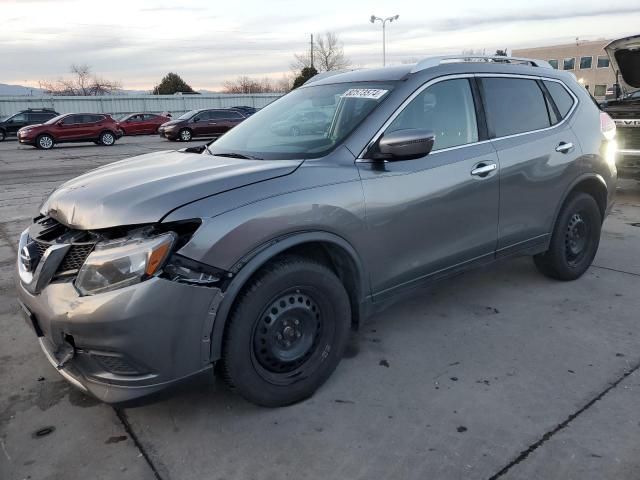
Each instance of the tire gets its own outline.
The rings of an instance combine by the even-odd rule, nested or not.
[[[110,146],[114,145],[116,141],[116,135],[109,131],[105,131],[100,134],[99,139],[99,143],[104,146]]]
[[[246,285],[232,309],[225,332],[221,363],[222,374],[229,386],[250,402],[267,407],[277,407],[292,404],[309,397],[326,381],[342,358],[349,334],[351,316],[349,299],[343,284],[327,266],[301,257],[285,256],[270,263],[256,274]]]
[[[52,137],[48,134],[43,134],[39,136],[38,136],[35,144],[37,148],[47,150],[53,148],[55,142],[54,141],[53,137]]]
[[[179,131],[179,137],[180,141],[190,141],[192,138],[192,133],[190,129],[185,128]]]
[[[552,278],[565,281],[574,280],[582,276],[592,263],[598,249],[602,223],[602,216],[596,200],[590,195],[582,192],[577,192],[570,195],[560,211],[552,236],[549,248],[545,253],[534,256],[534,262],[539,271],[545,275]]]
[[[0,142],[5,140],[6,138],[6,134],[4,130],[0,130]]]
[[[300,136],[301,133],[299,127],[293,126],[290,130],[290,136],[296,136],[294,137]]]

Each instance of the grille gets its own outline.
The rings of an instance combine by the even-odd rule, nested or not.
[[[92,242],[91,244],[73,244],[67,253],[56,271],[56,276],[64,272],[76,272],[82,265],[95,246]],[[50,245],[50,244],[36,240],[34,240],[39,256],[41,257]]]
[[[640,128],[622,128],[618,127],[616,131],[617,137],[618,148],[623,149],[640,150]]]
[[[111,373],[123,375],[134,375],[142,373],[134,366],[124,358],[117,356],[110,355],[92,354],[91,356],[100,363],[101,366]]]
[[[72,270],[78,270],[82,266],[86,259],[93,249],[94,245],[92,244],[87,244],[83,245],[73,245],[67,253],[60,265],[58,271],[60,272],[64,272]]]

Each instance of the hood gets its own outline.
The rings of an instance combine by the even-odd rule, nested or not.
[[[175,120],[170,120],[162,124],[161,126],[169,126],[178,124],[183,122],[186,120],[182,120],[174,119]]]
[[[45,125],[41,123],[39,124],[31,124],[20,128],[20,130],[33,129],[33,128],[42,127]]]
[[[613,41],[604,47],[605,50],[610,60],[611,66],[615,72],[619,72],[619,76],[618,80],[625,94],[629,94],[640,89],[640,34],[635,36],[627,37]]]
[[[173,151],[152,153],[113,163],[89,172],[65,183],[55,190],[42,205],[41,213],[52,217],[69,227],[81,229],[98,229],[119,226],[158,222],[169,212],[188,203],[247,185],[290,174],[301,164],[303,160],[247,160]]]

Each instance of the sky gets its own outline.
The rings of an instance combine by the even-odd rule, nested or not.
[[[382,32],[379,22],[372,26],[368,18],[373,14],[383,17],[399,14],[399,20],[387,25],[387,64],[409,62],[434,53],[459,53],[464,50],[515,48],[540,46],[606,38],[616,38],[640,33],[640,1],[530,0],[525,1],[467,0],[436,2],[405,0],[388,1],[328,0],[311,2],[302,0],[127,0],[0,0],[0,83],[37,87],[40,80],[52,81],[68,75],[70,64],[88,64],[98,76],[120,82],[125,89],[150,90],[168,71],[176,72],[195,89],[219,90],[225,80],[232,80],[241,75],[278,78],[290,73],[293,55],[308,49],[309,33],[338,32],[346,54],[356,67],[381,66]]]

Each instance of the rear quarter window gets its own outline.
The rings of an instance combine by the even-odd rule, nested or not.
[[[574,99],[573,98],[562,84],[552,81],[544,80],[543,82],[550,94],[562,118],[565,118],[570,111],[574,103]]]
[[[543,92],[535,80],[515,78],[482,78],[481,82],[488,125],[494,137],[502,137],[546,128],[551,126],[548,110]]]

